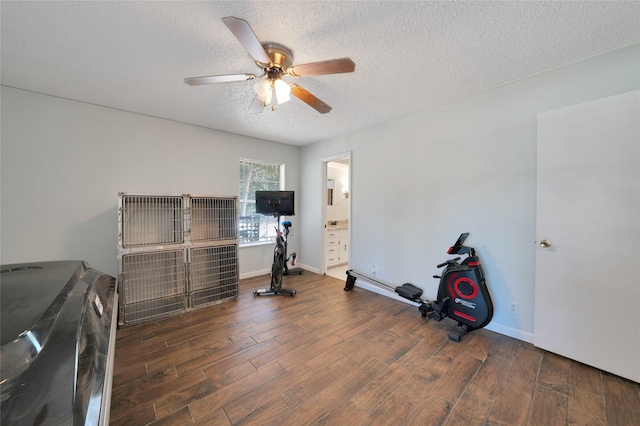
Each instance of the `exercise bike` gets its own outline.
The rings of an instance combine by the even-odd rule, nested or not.
[[[393,289],[399,296],[419,304],[418,308],[423,318],[427,318],[440,321],[448,317],[458,322],[457,327],[447,335],[451,341],[459,342],[464,335],[470,331],[484,327],[491,321],[493,314],[493,306],[479,258],[476,253],[474,248],[463,245],[470,233],[463,233],[446,253],[454,255],[459,254],[468,256],[460,262],[460,257],[453,258],[437,265],[437,268],[444,268],[442,275],[433,275],[440,280],[436,301],[432,301],[422,298],[423,290],[412,284],[406,283]],[[363,275],[350,271],[346,271],[348,276],[345,291],[353,289],[357,275]],[[389,286],[384,283],[373,283],[389,290]],[[367,281],[372,281],[370,277],[366,277]]]
[[[288,239],[292,225],[290,221],[281,222],[285,230],[281,233],[280,226],[281,212],[287,211],[288,215],[293,215],[293,191],[264,192],[256,191],[256,198],[257,210],[264,212],[266,207],[260,207],[261,204],[265,205],[265,199],[268,206],[273,206],[272,215],[277,218],[276,237],[276,241],[273,254],[273,260],[271,268],[270,287],[267,289],[257,289],[253,291],[254,296],[265,295],[276,295],[280,294],[294,296],[297,290],[282,288],[283,276],[292,275],[301,275],[304,270],[300,268],[289,269],[288,264],[290,260],[293,267],[298,254],[294,252],[288,255],[287,251]]]

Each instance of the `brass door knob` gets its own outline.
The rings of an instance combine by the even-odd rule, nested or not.
[[[551,246],[552,245],[550,241],[546,239],[544,239],[540,241],[539,245],[544,248],[547,248]]]

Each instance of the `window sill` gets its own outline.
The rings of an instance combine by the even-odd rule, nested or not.
[[[275,238],[274,236],[274,241],[264,242],[241,243],[240,242],[239,247],[240,249],[245,248],[255,247],[259,246],[274,245],[275,243]]]

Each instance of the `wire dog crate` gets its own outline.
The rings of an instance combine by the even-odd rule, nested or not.
[[[190,202],[190,222],[191,226],[190,235],[190,241],[194,243],[201,242],[229,240],[233,240],[237,239],[238,228],[237,219],[237,200],[228,198],[198,197],[191,197]]]
[[[123,312],[122,322],[127,324],[187,309],[186,286],[186,280],[184,250],[172,250],[122,255],[121,287]]]
[[[203,306],[219,303],[238,298],[238,234],[237,197],[210,197],[186,195],[156,195],[119,193],[118,226],[118,256],[120,288],[122,295],[119,325],[129,325]]]
[[[191,249],[190,262],[190,306],[197,307],[212,304],[220,303],[224,301],[237,298],[238,292],[237,245],[231,245],[197,248]]]
[[[185,218],[184,197],[179,196],[129,195],[122,194],[119,202],[120,218],[119,223],[121,227],[119,234],[119,247],[145,247],[157,245],[180,244],[185,242]]]

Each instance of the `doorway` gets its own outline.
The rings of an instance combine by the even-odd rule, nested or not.
[[[323,212],[322,216],[323,248],[324,257],[323,268],[324,273],[339,279],[345,279],[347,270],[349,266],[350,213],[351,199],[351,167],[350,152],[323,159]]]

